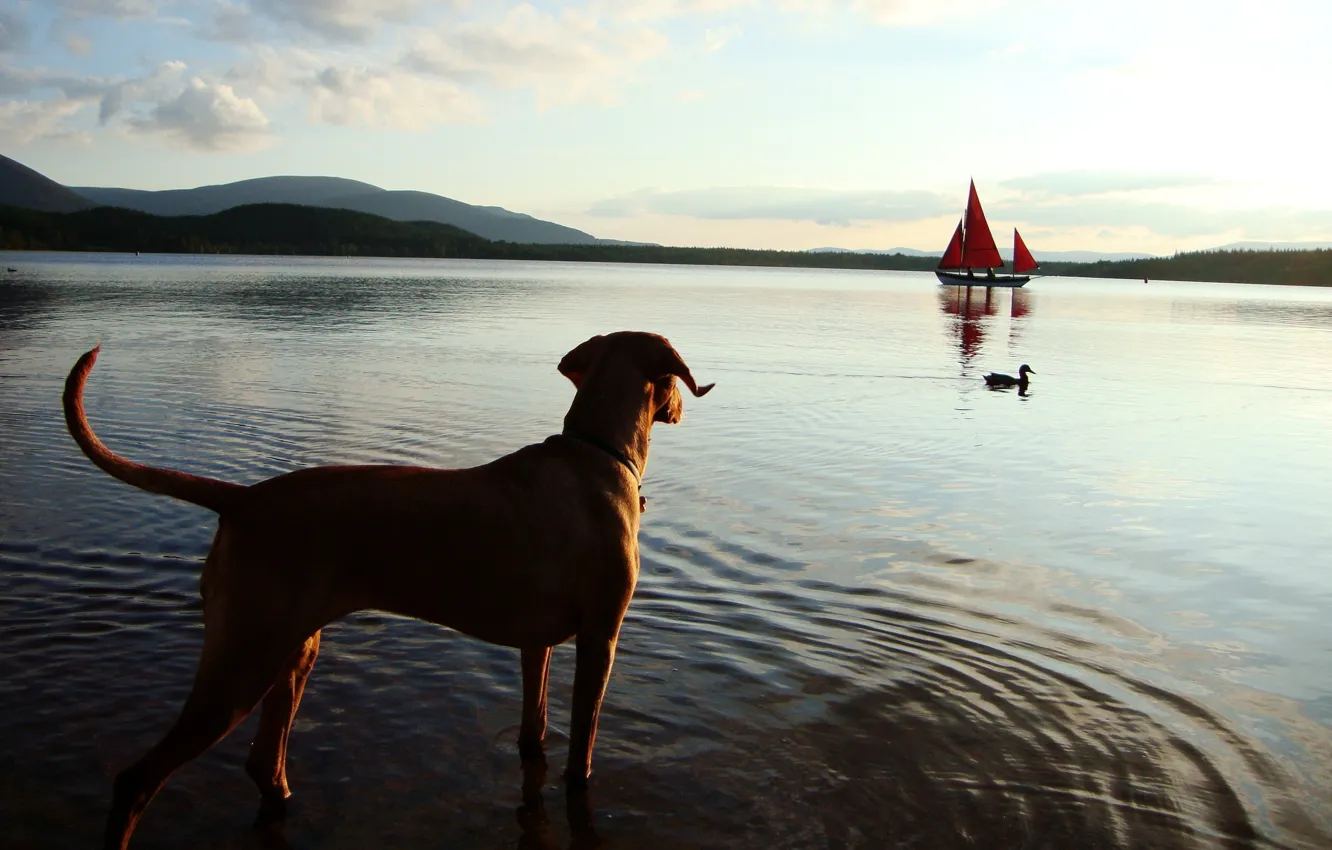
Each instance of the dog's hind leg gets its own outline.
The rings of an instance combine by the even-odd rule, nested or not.
[[[231,610],[223,623],[210,622],[206,603],[204,644],[193,687],[173,728],[138,762],[118,775],[114,784],[113,799],[104,834],[105,850],[125,850],[139,818],[168,777],[184,764],[202,754],[243,720],[270,688],[302,638],[288,635],[287,630],[266,628],[263,619],[250,610]]]
[[[585,788],[591,771],[592,754],[602,702],[605,694],[616,650],[617,634],[613,632],[608,636],[594,632],[579,632],[576,643],[576,663],[573,693],[568,760],[564,776],[567,786],[572,789]]]
[[[281,820],[286,813],[286,801],[290,794],[286,773],[286,765],[289,735],[308,679],[313,669],[319,650],[321,632],[316,630],[292,656],[263,700],[259,724],[245,767],[248,774],[260,789],[261,801],[258,822],[263,823]]]
[[[518,741],[520,756],[524,761],[544,759],[544,739],[547,727],[547,697],[552,646],[521,649],[522,679],[522,717]]]

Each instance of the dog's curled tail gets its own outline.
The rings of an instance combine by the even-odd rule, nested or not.
[[[86,456],[98,467],[112,476],[139,489],[189,502],[221,513],[235,502],[238,495],[247,488],[241,485],[180,472],[137,464],[113,453],[94,434],[85,416],[82,397],[84,386],[100,351],[100,344],[82,356],[72,369],[66,381],[63,397],[64,415],[69,432]]]

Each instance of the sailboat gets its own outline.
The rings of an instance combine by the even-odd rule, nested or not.
[[[1021,287],[1030,280],[1030,276],[1023,273],[1036,269],[1038,265],[1024,243],[1018,231],[1014,228],[1013,274],[995,274],[995,269],[1003,269],[1005,264],[1000,255],[981,206],[973,180],[971,184],[966,209],[936,270],[940,284],[995,287]],[[985,270],[983,275],[976,274],[977,270]]]

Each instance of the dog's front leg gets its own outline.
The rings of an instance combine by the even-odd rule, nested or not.
[[[585,788],[591,771],[591,759],[601,705],[604,697],[615,653],[617,635],[606,636],[591,632],[578,634],[576,645],[576,660],[568,761],[564,776],[568,787],[578,789]]]
[[[523,699],[521,724],[518,740],[520,756],[525,761],[544,759],[544,739],[547,727],[547,699],[550,661],[553,647],[535,647],[521,649]]]

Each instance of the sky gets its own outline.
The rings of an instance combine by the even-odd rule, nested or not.
[[[165,190],[282,174],[331,175],[513,209],[611,238],[668,244],[768,248],[943,249],[957,221],[973,178],[1001,246],[1016,226],[1033,252],[1075,250],[1169,253],[1246,240],[1282,242],[1332,240],[1332,175],[1320,165],[1329,146],[1332,4],[1319,0],[584,0],[573,2],[376,0],[0,0],[0,151],[64,184]]]

